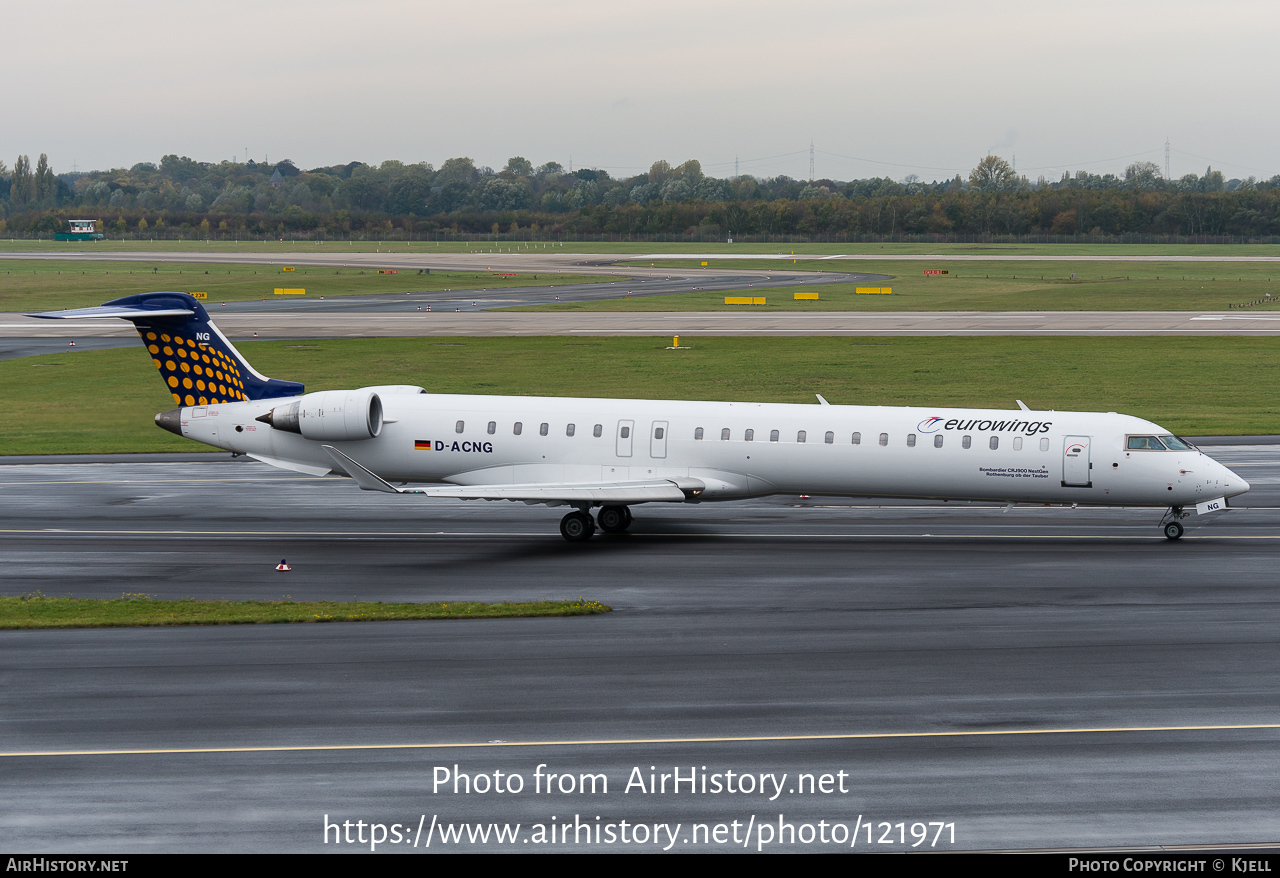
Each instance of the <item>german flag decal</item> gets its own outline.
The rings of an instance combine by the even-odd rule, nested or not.
[[[431,440],[415,440],[414,446],[415,450],[432,450],[433,444]]]

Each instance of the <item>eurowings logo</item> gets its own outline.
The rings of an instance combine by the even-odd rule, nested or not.
[[[922,433],[929,433],[936,432],[940,427],[943,418],[935,416],[926,419],[918,424],[917,430]]]

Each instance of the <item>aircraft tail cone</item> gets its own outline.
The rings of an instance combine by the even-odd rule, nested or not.
[[[179,436],[182,436],[181,423],[181,409],[173,409],[155,415],[155,422],[157,426]]]
[[[287,563],[285,559],[281,559],[280,563],[276,565],[275,569],[280,572],[287,572],[291,570],[291,567]]]

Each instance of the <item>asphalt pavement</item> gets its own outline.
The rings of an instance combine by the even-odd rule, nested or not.
[[[918,823],[943,833],[938,848],[988,849],[1274,842],[1280,699],[1274,571],[1280,559],[1280,461],[1274,444],[1207,448],[1254,485],[1228,512],[1193,519],[1182,542],[1166,542],[1155,525],[1161,512],[786,497],[719,505],[637,507],[633,534],[569,545],[556,533],[557,510],[504,503],[436,501],[360,493],[346,479],[311,479],[240,459],[21,464],[0,468],[0,565],[7,593],[280,599],[509,600],[587,596],[615,607],[608,615],[562,619],[0,632],[0,825],[13,848],[25,851],[315,851],[369,848],[325,838],[325,820],[404,825],[401,842],[380,849],[425,850],[496,850],[769,850],[764,825],[800,826],[798,840],[775,849],[904,849]],[[631,842],[545,841],[550,825],[630,825]],[[520,774],[521,793],[433,784],[456,769],[469,777]],[[467,840],[465,822],[522,824],[514,842]],[[719,775],[719,792],[672,788],[674,774]],[[445,825],[465,834],[446,842]]]

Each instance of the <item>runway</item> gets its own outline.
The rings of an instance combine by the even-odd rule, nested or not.
[[[231,307],[212,309],[217,324],[232,340],[385,337],[508,336],[680,336],[691,341],[699,336],[1071,336],[1271,336],[1280,334],[1280,314],[1236,314],[1216,312],[820,312],[816,313],[654,312],[647,313],[480,311],[469,313],[422,311],[410,299],[399,312],[384,308],[376,312],[307,310],[253,313]],[[102,340],[117,339],[120,345],[136,343],[136,333],[126,321],[98,320],[53,321],[36,319],[17,314],[0,314],[0,357],[67,351],[69,342],[107,346]]]
[[[347,480],[306,478],[239,459],[0,466],[0,564],[7,593],[294,599],[515,600],[586,595],[616,608],[605,616],[569,619],[1,632],[0,827],[21,851],[325,851],[323,821],[522,823],[522,835],[512,844],[434,841],[432,848],[541,850],[530,825],[568,822],[678,824],[673,850],[745,849],[735,842],[699,841],[691,826],[738,823],[754,851],[764,822],[877,824],[840,849],[900,850],[911,844],[881,843],[881,823],[954,822],[957,849],[1273,842],[1280,694],[1274,571],[1280,558],[1280,445],[1206,448],[1254,485],[1229,512],[1192,520],[1182,542],[1161,539],[1157,510],[1098,510],[784,497],[722,505],[637,507],[634,534],[572,546],[556,534],[557,510],[511,504],[443,502],[360,493]],[[652,771],[788,775],[780,794],[623,791],[638,769],[646,785]],[[433,792],[433,777],[456,764],[463,773],[519,773],[528,786],[519,794]],[[609,792],[533,792],[539,764],[543,774],[605,774]],[[800,774],[831,775],[830,791],[794,792]],[[598,844],[601,849],[663,849],[662,843]],[[815,839],[772,849],[835,850]],[[596,849],[580,839],[551,849]],[[274,572],[284,556],[294,572]]]

